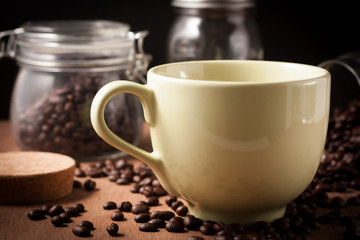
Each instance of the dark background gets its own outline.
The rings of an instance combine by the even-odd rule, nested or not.
[[[289,61],[316,65],[325,60],[333,58],[345,53],[359,50],[360,42],[360,36],[359,32],[360,20],[356,1],[350,0],[335,1],[323,0],[257,0],[257,9],[256,18],[263,45],[266,60]],[[170,0],[57,0],[50,1],[29,0],[14,0],[12,1],[3,1],[0,5],[0,31],[17,28],[24,22],[38,20],[93,19],[102,19],[113,20],[128,23],[133,31],[149,30],[150,34],[145,40],[145,51],[153,56],[152,66],[165,63],[165,47],[167,34],[174,14],[170,5]],[[12,59],[0,59],[0,118],[8,118],[10,98],[17,70],[17,64]]]

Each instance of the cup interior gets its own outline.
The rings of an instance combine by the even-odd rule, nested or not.
[[[249,60],[212,60],[208,61],[201,61],[183,62],[167,64],[158,66],[151,69],[150,72],[173,79],[221,82],[233,82],[256,83],[270,83],[294,81],[304,80],[308,80],[325,76],[328,72],[326,70],[319,67],[308,65],[295,63]]]

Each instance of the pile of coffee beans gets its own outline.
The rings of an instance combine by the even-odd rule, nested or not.
[[[110,215],[111,221],[125,221],[123,212],[130,212],[135,215],[134,220],[138,225],[139,230],[145,232],[156,232],[162,229],[172,233],[179,233],[191,231],[196,231],[206,236],[212,236],[217,240],[278,240],[305,240],[310,239],[311,232],[316,230],[323,224],[337,224],[344,229],[343,236],[344,240],[360,239],[360,215],[346,215],[342,210],[347,207],[360,206],[360,194],[346,199],[335,195],[330,198],[329,192],[349,192],[360,189],[360,165],[359,160],[360,138],[360,102],[352,102],[347,110],[335,110],[330,120],[328,137],[326,143],[325,149],[318,172],[309,187],[297,198],[287,206],[285,216],[272,222],[259,221],[250,226],[245,226],[235,223],[227,224],[206,219],[200,219],[188,213],[188,209],[184,203],[176,197],[167,194],[149,167],[141,163],[136,169],[131,162],[125,159],[113,160],[107,160],[88,165],[84,170],[78,165],[75,173],[77,177],[89,176],[93,178],[106,177],[115,184],[120,185],[131,184],[130,190],[132,193],[145,195],[145,199],[134,204],[128,201],[123,201],[118,204],[112,200],[104,203],[103,208],[107,210],[114,210]],[[151,211],[152,206],[159,206],[159,199],[158,198],[166,195],[165,202],[170,211]],[[27,214],[29,218],[35,220],[43,219],[42,210],[34,209]],[[107,227],[107,232],[112,236],[118,234],[118,226],[114,223]],[[202,236],[190,236],[187,240],[203,240]],[[62,212],[55,209],[51,210],[57,213]]]
[[[12,117],[15,131],[14,134],[17,142],[20,147],[25,150],[32,150],[56,152],[65,154],[77,158],[84,158],[94,156],[99,156],[119,152],[113,148],[102,140],[93,129],[90,120],[90,107],[94,96],[101,87],[108,82],[121,78],[120,74],[117,70],[116,72],[93,72],[61,73],[55,74],[56,78],[54,82],[53,89],[44,96],[36,101],[27,109],[20,111]],[[108,103],[105,112],[105,119],[107,124],[112,131],[125,140],[132,143],[136,142],[141,134],[141,129],[142,123],[139,106],[134,96],[123,94],[115,97]]]

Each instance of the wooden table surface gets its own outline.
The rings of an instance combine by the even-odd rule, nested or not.
[[[197,231],[188,231],[184,233],[169,233],[165,229],[161,229],[157,232],[153,233],[146,233],[138,230],[139,224],[133,220],[134,216],[132,213],[124,213],[126,220],[118,223],[120,236],[110,237],[106,231],[106,226],[111,224],[110,214],[112,211],[104,210],[102,206],[106,201],[113,201],[117,203],[124,201],[128,201],[135,203],[145,198],[144,195],[131,193],[129,185],[121,186],[109,181],[107,178],[95,178],[97,186],[95,191],[87,192],[83,188],[79,189],[74,188],[70,195],[58,200],[48,203],[53,205],[60,204],[65,207],[79,202],[84,204],[86,211],[78,217],[72,218],[73,222],[69,223],[63,227],[54,227],[51,223],[49,217],[43,220],[37,221],[31,221],[26,216],[29,210],[40,207],[44,204],[23,205],[19,206],[7,205],[0,205],[0,240],[15,240],[34,239],[38,240],[45,239],[81,239],[72,234],[72,227],[82,220],[88,220],[94,223],[95,228],[90,239],[155,239],[162,240],[182,239],[186,240],[188,236],[201,236],[207,239],[215,239],[215,236],[206,236]],[[309,239],[325,239],[323,240],[342,239],[342,235],[346,228],[333,222],[332,224],[321,224],[320,228],[311,232]],[[9,121],[5,120],[0,120],[0,152],[11,151],[20,151],[15,142],[11,132]],[[148,129],[145,125],[142,142],[139,145],[147,150],[151,149]],[[345,214],[355,216],[359,213],[360,207],[349,207],[341,210]],[[160,206],[151,207],[151,211],[160,210],[171,210],[164,202],[165,197],[160,197]],[[345,198],[359,194],[356,192],[350,192],[352,193],[342,194]],[[82,183],[90,177],[84,178],[76,178]],[[139,164],[138,160],[132,159],[134,164]],[[81,163],[85,165],[88,163]]]

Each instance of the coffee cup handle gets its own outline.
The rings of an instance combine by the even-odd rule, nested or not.
[[[143,106],[145,119],[149,124],[151,126],[154,120],[153,115],[152,99],[153,93],[152,89],[146,85],[141,84],[128,81],[119,80],[113,81],[107,84],[100,89],[95,96],[92,102],[90,113],[91,122],[94,129],[99,136],[110,145],[131,155],[141,160],[150,166],[156,167],[161,162],[156,151],[148,152],[126,141],[110,130],[106,124],[104,117],[105,106],[111,98],[120,93],[129,93],[135,95],[139,99]]]

